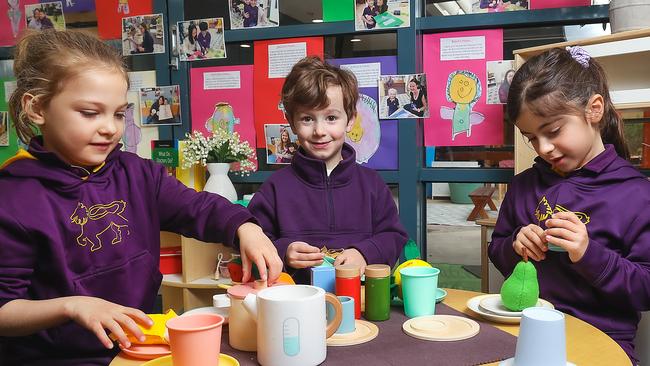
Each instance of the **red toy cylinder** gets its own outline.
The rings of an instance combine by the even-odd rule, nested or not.
[[[360,271],[360,267],[355,265],[340,265],[335,267],[336,279],[335,291],[337,296],[349,296],[354,298],[355,319],[360,319],[361,309],[361,292]]]

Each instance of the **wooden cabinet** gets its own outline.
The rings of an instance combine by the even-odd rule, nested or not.
[[[526,60],[551,48],[564,48],[568,46],[580,45],[594,58],[601,64],[607,74],[611,98],[617,109],[620,112],[650,108],[650,74],[647,70],[650,57],[650,28],[641,30],[623,32],[610,35],[568,42],[564,42],[517,50],[514,51],[516,68],[520,67]],[[515,128],[515,175],[532,166],[533,159],[537,156],[534,150],[526,146],[519,130]]]
[[[233,250],[221,244],[207,243],[168,232],[161,232],[161,247],[167,247],[182,246],[182,274],[164,274],[161,288],[163,312],[170,308],[178,313],[201,307],[212,305],[212,296],[217,293],[225,292],[217,286],[221,284],[231,284],[231,279],[214,280],[214,274],[217,263],[217,257],[219,253],[223,253],[225,259],[229,258]]]

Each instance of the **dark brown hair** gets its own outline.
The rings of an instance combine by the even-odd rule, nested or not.
[[[616,111],[610,97],[606,74],[600,64],[592,58],[588,60],[588,68],[584,66],[573,58],[567,49],[553,48],[539,55],[533,57],[522,65],[515,74],[509,89],[507,108],[508,119],[515,124],[524,105],[533,113],[543,117],[567,113],[585,116],[587,104],[593,95],[600,94],[604,101],[604,113],[599,125],[601,135],[603,142],[614,146],[618,155],[624,158],[629,158],[629,151],[623,135],[623,124],[622,119]]]
[[[341,86],[344,107],[348,121],[356,115],[356,106],[358,99],[358,89],[356,77],[350,72],[329,64],[316,56],[308,56],[295,64],[285,80],[281,94],[287,120],[293,125],[293,119],[300,110],[311,109],[319,110],[327,107],[330,103],[326,93],[329,86]]]
[[[29,119],[22,106],[22,98],[25,93],[33,95],[35,102],[39,103],[41,107],[46,107],[52,98],[61,91],[66,81],[90,69],[106,68],[118,70],[128,83],[127,70],[122,57],[117,50],[102,41],[93,35],[82,31],[58,31],[54,29],[42,31],[26,31],[16,45],[14,57],[14,74],[16,78],[17,87],[11,96],[9,102],[9,112],[19,138],[26,144],[35,135],[36,127]]]

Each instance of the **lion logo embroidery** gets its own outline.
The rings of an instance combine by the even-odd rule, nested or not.
[[[112,245],[119,244],[122,240],[122,236],[130,234],[128,221],[122,214],[126,207],[126,202],[122,200],[114,201],[109,204],[97,204],[87,208],[83,203],[79,202],[74,212],[70,217],[71,223],[81,226],[81,232],[77,238],[77,243],[81,246],[86,246],[91,243],[91,253],[102,248],[102,239],[110,239]],[[104,235],[107,231],[109,234]]]
[[[554,213],[563,212],[573,212],[579,219],[582,223],[586,225],[590,222],[590,216],[582,212],[572,211],[558,204],[557,204],[552,208],[545,196],[543,196],[537,206],[535,210],[535,216],[538,221],[538,226],[542,226],[542,223],[549,219]]]

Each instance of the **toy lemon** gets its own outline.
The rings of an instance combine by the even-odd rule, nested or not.
[[[428,262],[418,259],[412,259],[406,261],[402,263],[395,269],[394,274],[394,282],[397,286],[397,296],[402,299],[401,276],[399,271],[403,268],[410,267],[432,267]]]

